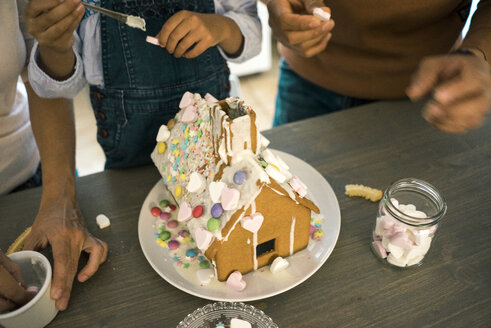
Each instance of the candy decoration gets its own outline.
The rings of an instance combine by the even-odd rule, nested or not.
[[[190,176],[190,180],[186,188],[190,192],[196,192],[202,189],[205,182],[204,177],[200,174],[196,172],[192,172]]]
[[[162,212],[160,215],[160,219],[165,220],[169,219],[171,215],[170,213],[166,212]]]
[[[167,141],[170,136],[170,132],[168,127],[166,125],[162,125],[159,129],[156,139],[157,142],[163,142]]]
[[[180,185],[176,185],[174,192],[174,194],[176,198],[180,198],[182,195],[182,186]]]
[[[252,324],[244,320],[236,318],[232,318],[230,322],[230,328],[252,328]]]
[[[186,230],[181,230],[178,232],[178,236],[185,238],[189,236],[189,232]]]
[[[194,97],[192,93],[188,91],[186,91],[181,99],[179,106],[179,108],[183,109],[194,104]]]
[[[189,220],[192,216],[192,209],[191,205],[187,202],[182,202],[179,209],[178,216],[178,221],[181,222]]]
[[[301,198],[305,197],[307,193],[307,187],[297,176],[293,176],[290,180],[289,183],[293,190],[298,193]]]
[[[207,227],[209,229],[207,230],[214,231],[218,229],[220,225],[220,221],[218,219],[214,218],[210,218],[207,223]]]
[[[285,175],[282,174],[276,166],[272,166],[270,163],[265,169],[266,173],[272,178],[276,180],[278,183],[282,183],[285,182],[286,178]]]
[[[317,17],[318,18],[323,21],[327,21],[330,20],[331,16],[331,14],[318,7],[317,7],[313,9],[313,15]]]
[[[171,220],[167,222],[167,227],[171,229],[176,228],[178,226],[178,222],[175,220]]]
[[[264,220],[264,218],[262,214],[258,212],[254,212],[251,216],[246,216],[242,218],[240,222],[242,227],[247,230],[253,233],[256,233],[260,228]]]
[[[160,239],[164,241],[169,240],[171,236],[170,232],[166,231],[162,231],[159,236]]]
[[[209,284],[209,283],[214,276],[214,272],[213,269],[208,268],[205,268],[197,270],[197,275],[199,282],[205,285]]]
[[[161,212],[160,208],[156,207],[152,207],[151,210],[151,214],[155,217],[160,217]]]
[[[206,250],[209,246],[213,240],[213,236],[211,232],[200,227],[198,227],[195,231],[194,229],[193,235],[197,245],[200,250]]]
[[[163,208],[168,206],[170,204],[168,200],[162,200],[159,202],[159,206]]]
[[[215,98],[215,97],[208,93],[206,93],[204,97],[204,98],[207,102],[211,104],[211,103],[215,103],[219,101]]]
[[[175,204],[171,204],[168,206],[171,212],[175,211],[177,207],[176,206]]]
[[[209,192],[211,199],[213,203],[216,203],[220,202],[220,198],[223,190],[226,186],[226,184],[220,181],[218,182],[211,182],[209,185]]]
[[[217,203],[213,205],[211,209],[211,213],[212,217],[217,218],[219,218],[223,213],[223,209],[221,204],[219,203]]]
[[[203,212],[203,207],[202,205],[198,205],[193,209],[192,214],[194,218],[198,218],[201,217],[201,216]]]
[[[167,124],[167,126],[169,130],[173,128],[175,124],[175,120],[174,119],[170,119]]]
[[[168,244],[169,249],[173,250],[177,249],[180,245],[178,241],[176,240],[171,240]]]
[[[244,171],[240,170],[234,173],[233,179],[234,183],[238,185],[242,185],[244,182],[246,178],[246,173]]]
[[[194,123],[197,119],[199,116],[196,107],[192,106],[189,106],[185,108],[181,118],[181,121],[184,123]]]
[[[110,226],[110,222],[109,218],[105,215],[104,214],[100,214],[96,216],[96,222],[100,229],[103,229]]]
[[[203,261],[200,261],[199,266],[201,268],[209,268],[210,266],[210,265],[209,261],[205,260],[201,260]]]
[[[151,36],[146,36],[146,42],[147,42],[153,45],[160,46],[159,39]]]
[[[381,258],[385,259],[387,257],[387,253],[383,246],[382,245],[381,241],[373,241],[372,244],[373,248]]]
[[[285,269],[289,266],[289,262],[281,257],[277,257],[272,263],[270,267],[270,271],[274,274],[281,271]]]
[[[243,291],[246,287],[246,283],[242,278],[242,274],[238,271],[233,271],[229,276],[226,282],[227,287],[228,287],[233,290],[238,291]]]
[[[225,210],[233,210],[237,208],[238,202],[240,197],[240,193],[237,189],[225,187],[222,192],[221,199],[222,208]]]
[[[163,154],[165,152],[166,146],[165,142],[159,142],[158,145],[157,150],[159,154]]]
[[[197,256],[198,254],[196,250],[194,249],[188,249],[185,254],[186,254],[186,257],[191,258],[193,258]]]

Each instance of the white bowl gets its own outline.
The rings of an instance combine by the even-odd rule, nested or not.
[[[22,307],[10,312],[0,314],[0,324],[7,328],[16,328],[20,327],[27,328],[40,328],[44,327],[51,322],[58,312],[55,306],[55,301],[51,299],[50,295],[52,271],[50,263],[46,257],[40,253],[33,251],[21,251],[9,255],[9,258],[20,267],[25,282],[27,286],[36,286],[41,288],[34,298]]]

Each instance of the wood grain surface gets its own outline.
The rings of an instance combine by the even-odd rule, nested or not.
[[[311,277],[293,289],[277,296],[249,303],[265,312],[281,327],[491,327],[491,123],[489,117],[481,129],[462,135],[454,135],[440,132],[421,119],[419,105],[403,101],[377,103],[283,126],[263,133],[271,142],[270,147],[293,154],[315,167],[331,184],[339,201],[342,221],[339,239],[327,262]],[[189,295],[170,285],[153,270],[142,253],[138,239],[137,226],[140,208],[146,196],[159,178],[157,170],[150,166],[125,170],[107,171],[78,179],[78,200],[91,232],[109,244],[109,259],[94,277],[83,284],[75,282],[69,308],[58,315],[48,327],[174,327],[190,312],[212,302]],[[405,177],[413,177],[426,180],[441,190],[447,201],[448,209],[431,249],[422,266],[404,270],[397,270],[384,265],[375,258],[370,249],[371,234],[378,205],[360,198],[349,198],[344,195],[344,184],[356,183],[384,189],[393,181]],[[4,250],[31,223],[38,209],[41,189],[33,189],[0,198],[0,247]],[[97,228],[95,217],[102,212],[111,219],[111,226],[103,231]],[[83,255],[82,265],[88,258]]]

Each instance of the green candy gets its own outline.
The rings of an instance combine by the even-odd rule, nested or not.
[[[263,167],[265,168],[269,165],[264,161],[262,161],[260,162]]]
[[[210,267],[210,263],[206,260],[204,260],[199,263],[199,267],[203,269],[208,268]]]
[[[207,227],[209,231],[214,231],[218,229],[220,224],[220,221],[218,219],[214,218],[210,218],[207,223]]]
[[[159,206],[162,208],[167,207],[169,205],[169,201],[167,200],[162,200],[159,202]]]
[[[171,235],[170,232],[166,231],[162,231],[160,234],[160,239],[164,241],[166,241],[166,240],[170,239]]]

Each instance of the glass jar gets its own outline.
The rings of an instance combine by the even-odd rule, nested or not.
[[[375,225],[373,232],[372,250],[377,257],[390,265],[402,268],[420,265],[431,246],[441,219],[445,214],[447,207],[445,199],[439,190],[427,182],[413,178],[406,178],[394,182],[386,189],[380,202]]]

